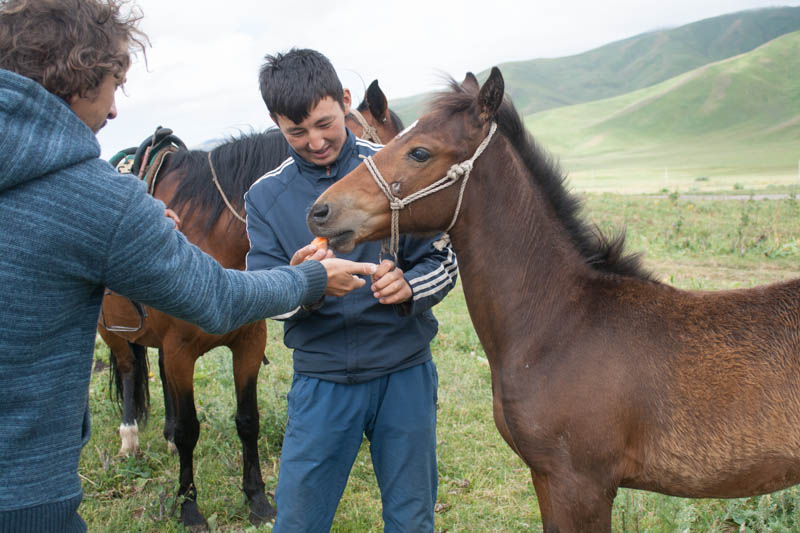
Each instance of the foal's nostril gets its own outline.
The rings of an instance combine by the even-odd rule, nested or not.
[[[328,219],[330,215],[330,210],[327,204],[320,204],[313,207],[310,213],[310,217],[315,223],[320,224],[324,223]]]

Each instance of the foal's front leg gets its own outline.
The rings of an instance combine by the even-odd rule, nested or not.
[[[533,482],[542,518],[543,529],[544,533],[610,533],[613,501],[616,491],[615,487],[604,487],[589,478],[565,469],[560,475],[552,474],[547,475],[532,472]]]

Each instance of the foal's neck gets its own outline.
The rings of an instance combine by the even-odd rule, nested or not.
[[[522,161],[505,141],[493,147],[476,165],[466,191],[462,213],[451,233],[470,314],[481,341],[489,356],[520,348],[519,343],[531,338],[537,328],[546,328],[546,321],[551,320],[565,300],[565,295],[578,287],[581,274],[588,270],[549,201],[535,185]]]

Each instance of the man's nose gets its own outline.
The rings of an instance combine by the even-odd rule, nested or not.
[[[308,144],[311,151],[317,151],[323,148],[325,144],[325,140],[323,135],[320,130],[312,130],[309,134],[309,140]]]

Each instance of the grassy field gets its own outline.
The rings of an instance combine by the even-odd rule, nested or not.
[[[745,287],[795,276],[800,255],[800,205],[788,187],[789,199],[756,201],[688,200],[675,193],[660,198],[606,194],[585,194],[586,216],[607,231],[627,227],[628,250],[645,252],[645,264],[665,282],[687,289],[713,289]],[[492,423],[489,367],[467,315],[460,286],[435,309],[442,326],[433,346],[440,377],[438,446],[440,483],[435,527],[442,532],[514,532],[540,528],[537,504],[527,469],[502,440]],[[161,434],[163,408],[160,381],[157,375],[150,381],[153,405],[150,423],[140,436],[143,456],[123,459],[117,456],[119,419],[109,398],[107,374],[95,373],[90,387],[93,437],[85,449],[80,469],[85,495],[81,511],[92,531],[183,531],[175,519],[178,459],[168,453]],[[269,526],[250,527],[241,490],[241,451],[234,425],[234,397],[229,352],[220,348],[200,359],[195,374],[196,398],[202,431],[195,455],[195,475],[200,503],[213,531],[269,531]],[[770,495],[736,500],[689,500],[621,489],[615,503],[614,532],[797,531],[800,527],[800,490],[791,489]],[[286,412],[286,396],[291,376],[290,352],[282,346],[280,325],[269,323],[268,354],[272,364],[262,369],[259,380],[262,472],[269,491],[274,489]],[[332,530],[338,532],[381,531],[379,496],[366,445],[357,459]],[[99,341],[95,356],[107,360],[107,349]],[[157,369],[156,354],[151,353],[151,368]]]

